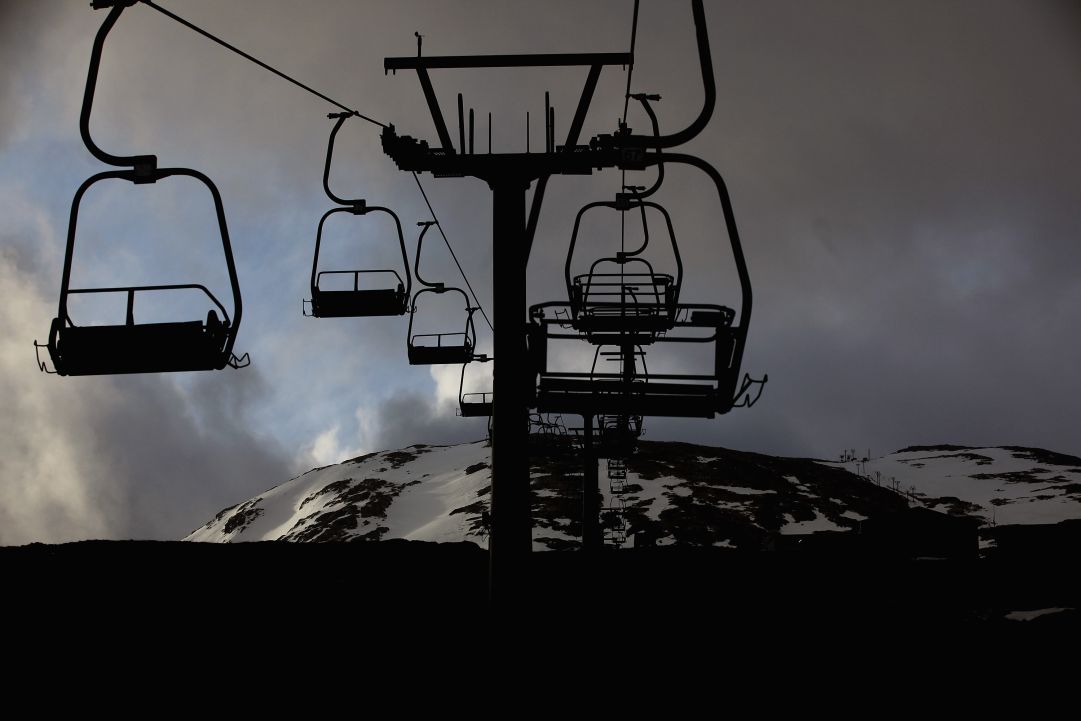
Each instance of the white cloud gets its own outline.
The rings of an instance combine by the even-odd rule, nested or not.
[[[335,464],[366,453],[366,449],[360,445],[353,446],[343,445],[340,438],[340,426],[336,424],[319,434],[305,450],[305,455],[317,466],[325,466]]]

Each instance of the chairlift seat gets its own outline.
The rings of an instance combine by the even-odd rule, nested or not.
[[[670,330],[673,326],[673,319],[661,310],[656,308],[640,309],[633,306],[625,306],[621,308],[588,308],[573,321],[572,326],[575,330],[589,334],[628,334],[652,334]]]
[[[371,289],[342,291],[313,289],[312,296],[312,315],[316,317],[354,317],[397,316],[405,314],[408,308],[409,296],[400,284],[397,289]]]
[[[657,381],[644,382],[638,381],[629,382],[617,379],[560,378],[542,375],[538,387],[537,408],[543,412],[610,414],[626,414],[650,416],[693,417],[712,418],[722,404],[716,387],[708,382],[700,384]]]
[[[491,416],[493,411],[493,402],[489,401],[473,401],[463,398],[460,402],[460,413],[462,417],[478,417]],[[476,394],[479,395],[491,395],[489,394]]]
[[[124,9],[133,5],[133,0],[94,0],[94,8],[110,7],[110,12],[99,28],[93,44],[81,109],[80,133],[84,144],[91,155],[106,164],[118,168],[93,174],[78,187],[71,204],[57,317],[52,321],[47,346],[56,373],[63,375],[84,375],[215,370],[229,366],[242,367],[231,351],[242,319],[242,303],[222,199],[216,186],[206,175],[191,168],[159,168],[156,155],[118,156],[102,150],[90,135],[90,121],[104,44]],[[203,185],[212,199],[233,301],[232,323],[224,307],[205,286],[197,284],[176,284],[120,287],[70,288],[80,206],[86,192],[98,182],[120,180],[137,185],[155,184],[169,177],[187,177]],[[133,310],[136,292],[199,290],[221,311],[224,322],[213,309],[208,312],[205,324],[199,321],[135,324]],[[127,313],[124,325],[75,326],[67,312],[70,295],[120,292],[127,294]],[[49,369],[38,358],[41,371]],[[40,346],[35,340],[35,354]]]
[[[540,386],[541,392],[550,391],[565,393],[616,394],[653,395],[704,395],[714,393],[714,388],[709,384],[698,384],[657,381],[644,382],[639,380],[629,382],[617,379],[586,379],[550,377],[542,376]]]
[[[60,327],[57,331],[53,361],[58,374],[73,376],[111,374],[171,372],[213,370],[224,368],[227,359],[224,351],[228,336],[226,327],[212,311],[207,324],[198,321],[121,325]]]
[[[585,308],[595,305],[619,305],[644,307],[665,308],[675,305],[678,300],[677,292],[678,288],[672,275],[651,272],[645,273],[607,273],[593,272],[575,277],[571,289],[571,303],[576,307]]]
[[[470,362],[473,357],[473,349],[472,344],[427,346],[410,343],[408,347],[408,360],[411,365],[461,364]]]
[[[695,310],[690,313],[690,325],[695,326],[725,327],[731,325],[734,317],[734,310],[725,307],[718,310]]]

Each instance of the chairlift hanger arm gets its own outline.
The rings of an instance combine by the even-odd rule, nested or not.
[[[103,150],[95,143],[90,133],[90,121],[103,49],[108,35],[124,10],[134,4],[136,0],[96,0],[91,4],[94,9],[111,8],[98,31],[93,44],[80,116],[80,133],[85,146],[92,155],[103,163],[120,167],[132,167],[141,175],[148,175],[153,172],[157,164],[157,158],[153,155],[121,156],[114,155]]]
[[[631,96],[641,103],[651,122],[654,138],[660,138],[659,123],[656,113],[650,104],[650,100],[660,100],[660,95],[635,94]],[[642,200],[651,196],[657,192],[663,183],[664,177],[664,166],[662,161],[657,164],[657,176],[654,183],[650,188],[643,191],[631,191],[636,199]]]
[[[318,223],[311,278],[311,287],[313,294],[316,290],[317,286],[317,270],[319,263],[321,248],[321,243],[325,222],[333,215],[339,213],[348,213],[352,209],[348,207],[336,207],[325,212]]]
[[[328,113],[328,118],[337,120],[329,136],[323,181],[323,185],[326,195],[334,202],[340,205],[352,207],[359,212],[364,210],[366,201],[362,199],[344,199],[332,192],[329,186],[329,178],[335,141],[337,134],[346,120],[355,113]]]
[[[568,297],[571,297],[573,285],[571,273],[571,264],[575,249],[581,220],[585,213],[592,208],[601,207],[612,207],[614,204],[608,201],[596,201],[586,205],[581,208],[576,216],[565,263],[565,280]]]
[[[663,162],[690,165],[699,169],[706,173],[714,183],[721,204],[731,248],[741,287],[741,301],[739,326],[745,334],[750,319],[752,307],[752,292],[750,279],[727,187],[722,176],[711,164],[700,158],[687,154],[660,153],[648,157],[646,164],[655,164]]]
[[[422,249],[424,236],[432,226],[437,224],[433,221],[422,221],[417,224],[423,227],[418,239],[418,246],[414,263],[414,273],[419,283],[428,288],[441,293],[445,288],[443,283],[436,282],[434,283],[424,280],[419,271],[419,265]],[[468,308],[468,297],[466,297],[466,304]]]
[[[391,209],[380,206],[368,206],[367,213],[378,212],[384,213],[391,217],[394,222],[399,241],[400,250],[402,255],[403,265],[406,275],[406,286],[405,290],[406,296],[410,296],[412,287],[412,275],[409,268],[408,255],[400,220],[396,214]]]
[[[645,203],[641,202],[640,197],[635,190],[632,190],[632,195],[636,202],[633,204],[638,206],[640,212],[643,229],[643,241],[640,247],[632,251],[619,251],[617,254],[617,259],[625,259],[640,255],[648,247],[649,241],[649,233],[648,220],[646,210],[647,205],[659,209],[667,216],[667,212],[660,206],[654,203]],[[618,210],[619,204],[618,193],[616,206]]]
[[[602,147],[649,148],[665,149],[681,145],[697,136],[708,124],[716,104],[716,91],[709,40],[702,0],[691,0],[699,59],[704,91],[704,99],[703,106],[697,118],[684,129],[672,134],[660,136],[635,135],[631,134],[599,136],[593,140]]]

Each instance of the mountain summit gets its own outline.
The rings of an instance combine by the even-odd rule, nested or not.
[[[1037,524],[1081,517],[1081,459],[1040,449],[1016,447],[912,446],[878,458],[831,461],[780,457],[674,442],[643,442],[621,471],[600,459],[603,520],[609,545],[682,545],[760,549],[787,535],[856,530],[862,521],[915,505],[945,514],[975,518],[984,524]],[[223,510],[184,540],[204,542],[283,540],[303,542],[402,539],[445,542],[470,541],[485,547],[491,484],[490,449],[485,441],[447,446],[416,445],[401,449],[371,453],[337,464],[312,470],[240,504]],[[532,460],[534,549],[576,548],[580,543],[581,466],[575,454],[547,449]]]

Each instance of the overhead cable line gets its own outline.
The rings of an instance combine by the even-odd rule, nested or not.
[[[139,0],[145,5],[152,8],[196,32],[299,87],[339,108],[373,124],[386,128],[386,124],[364,115],[355,110],[333,99],[245,52],[185,19],[149,0]]]
[[[247,53],[189,21],[156,4],[151,0],[139,0],[144,4],[259,66],[343,110],[380,127],[387,128],[386,124],[365,115],[335,100]],[[416,173],[412,173],[429,210],[473,298],[474,303],[480,311],[490,329],[494,330],[492,324],[474,292],[470,282],[458,260],[422,186]]]
[[[420,181],[418,174],[414,171],[412,175],[424,199],[430,213],[439,231],[473,298],[473,302],[480,311],[490,329],[494,332],[494,328],[483,307],[480,303],[472,287],[470,282],[457,258],[455,253],[449,241]]]

